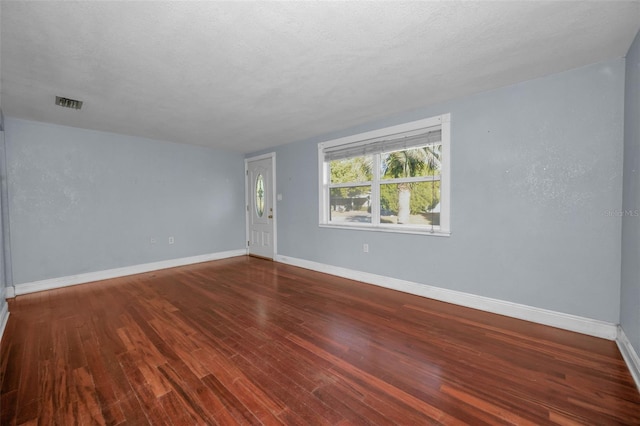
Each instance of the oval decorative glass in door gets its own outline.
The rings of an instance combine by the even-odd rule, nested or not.
[[[255,190],[255,203],[256,213],[258,217],[262,217],[264,213],[264,180],[263,175],[259,173],[256,179]]]

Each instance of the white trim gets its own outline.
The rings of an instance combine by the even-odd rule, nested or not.
[[[611,340],[617,339],[617,328],[616,324],[540,308],[437,287],[335,266],[284,256],[276,256],[276,261],[312,270],[342,277],[437,300],[537,323]]]
[[[336,224],[319,224],[319,228],[328,228],[348,230],[359,231],[369,231],[393,233],[410,234],[424,235],[426,234],[434,236],[448,237],[452,234],[449,232],[443,232],[434,229],[433,231],[422,228],[415,228],[408,225],[379,226],[370,226],[362,225],[357,227],[353,226]]]
[[[277,255],[277,220],[278,216],[277,209],[277,203],[276,166],[276,152],[272,152],[248,158],[244,159],[245,170],[245,233],[246,241],[250,241],[249,216],[249,210],[248,206],[250,205],[249,196],[250,191],[248,184],[248,163],[264,159],[271,158],[272,166],[272,203],[271,201],[273,212],[273,251],[274,260]],[[246,254],[250,254],[250,249],[247,243],[246,250]]]
[[[451,214],[451,169],[452,165],[451,148],[451,114],[448,113],[441,116],[441,130],[442,148],[443,150],[442,155],[444,158],[440,179],[440,218],[439,233],[445,235],[449,235],[451,231],[451,226],[450,222]]]
[[[627,337],[622,327],[618,325],[618,333],[616,342],[623,358],[629,369],[639,391],[640,389],[640,358],[638,354]]]
[[[319,202],[318,206],[319,220],[319,225],[324,225],[328,223],[327,214],[325,211],[325,206],[329,204],[328,196],[328,192],[325,188],[330,179],[329,176],[328,166],[324,160],[324,150],[325,146],[322,144],[318,144],[318,151],[317,155],[318,165],[318,196]]]
[[[337,225],[337,228],[363,229],[373,231],[408,233],[427,235],[449,236],[451,232],[450,220],[451,156],[451,113],[440,115],[424,119],[322,142],[318,143],[318,205],[319,223],[320,227]],[[373,168],[373,180],[368,182],[350,182],[346,184],[330,184],[330,180],[328,166],[325,160],[325,149],[338,146],[362,143],[366,143],[376,139],[432,127],[440,127],[443,159],[442,169],[438,180],[440,184],[440,223],[437,227],[433,226],[409,226],[403,230],[402,227],[386,226],[380,223],[380,215],[379,208],[371,208],[371,224],[340,224],[332,223],[329,219],[329,193],[331,188],[358,186],[371,186],[371,206],[380,206],[380,185],[404,182],[428,182],[436,180],[421,177],[381,180],[379,166],[380,154],[375,154],[376,167]]]
[[[10,313],[8,309],[8,304],[5,300],[4,302],[2,310],[1,312],[0,310],[0,341],[1,343],[8,320]]]
[[[247,256],[249,253],[250,248],[249,243],[250,239],[249,210],[250,201],[249,201],[248,165],[248,159],[245,158],[244,162],[245,176],[245,186],[244,184],[245,192],[245,208],[244,206],[245,214],[245,241],[246,241],[245,245]]]
[[[242,256],[246,254],[246,250],[242,249],[234,250],[196,256],[136,265],[75,275],[37,281],[28,283],[18,284],[14,286],[15,296],[41,291],[70,286],[142,273],[181,266],[238,256]]]
[[[11,287],[7,287],[6,290],[5,295],[6,299],[14,298],[15,296],[15,287],[13,286],[9,286]]]
[[[277,221],[278,217],[277,206],[277,191],[276,168],[276,154],[277,153],[273,152],[269,154],[272,155],[272,196],[273,220],[273,241],[274,259],[277,255],[277,235],[278,237],[277,228]]]

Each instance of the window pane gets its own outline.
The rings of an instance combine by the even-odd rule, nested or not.
[[[330,161],[330,172],[331,170],[330,182],[334,184],[338,183],[361,182],[367,182],[372,180],[372,172],[373,156],[361,156],[352,158]]]
[[[256,179],[255,202],[256,213],[258,217],[262,217],[264,213],[264,180],[262,175],[259,173]]]
[[[431,182],[425,182],[397,184],[380,184],[380,220],[381,224],[401,224],[433,226],[439,226],[440,222],[440,181],[435,181]]]
[[[380,175],[382,179],[389,179],[415,177],[422,177],[440,175],[442,156],[442,144],[432,144],[426,146],[397,151],[381,153]]]
[[[330,222],[335,223],[371,223],[371,209],[370,202],[371,186],[358,186],[343,188],[330,188]]]

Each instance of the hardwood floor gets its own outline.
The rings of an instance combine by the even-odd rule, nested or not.
[[[640,396],[614,342],[477,311],[264,260],[241,257],[21,296],[10,302],[11,314],[0,350],[1,424],[129,424],[220,425],[245,424],[327,425],[512,424],[526,425],[557,424],[640,424]]]

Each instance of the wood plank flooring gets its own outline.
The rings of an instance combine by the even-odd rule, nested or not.
[[[16,297],[10,304],[11,314],[0,349],[1,424],[216,425],[251,424],[284,425],[447,425],[640,424],[640,396],[614,342],[507,318],[259,259],[240,257]]]

